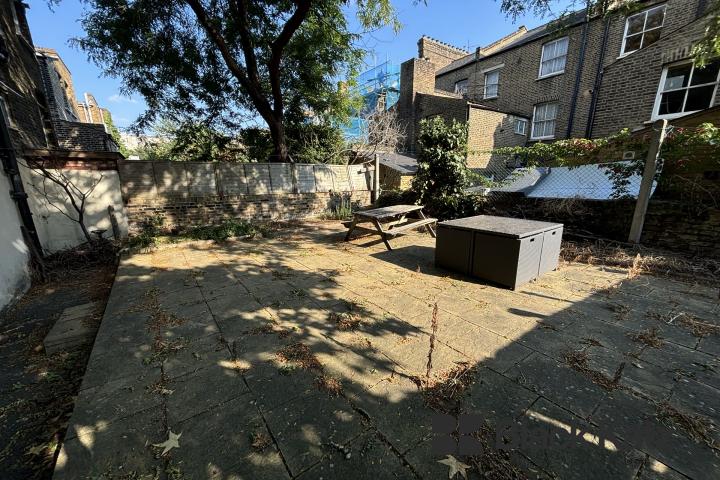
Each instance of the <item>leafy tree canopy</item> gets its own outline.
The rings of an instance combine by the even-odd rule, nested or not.
[[[136,123],[137,128],[147,127],[158,117],[209,124],[218,129],[236,129],[250,120],[262,119],[267,124],[273,141],[274,159],[284,161],[288,159],[285,129],[287,124],[299,122],[310,114],[320,118],[343,117],[349,112],[350,100],[346,88],[337,81],[342,77],[353,78],[365,52],[357,46],[358,34],[351,31],[344,10],[352,3],[364,28],[373,28],[389,24],[399,28],[391,0],[87,0],[89,7],[81,21],[87,35],[74,41],[107,73],[122,78],[126,91],[136,91],[145,96],[149,109]]]

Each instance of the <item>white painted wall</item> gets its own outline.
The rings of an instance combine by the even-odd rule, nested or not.
[[[52,203],[74,218],[78,217],[63,190],[57,185],[46,179],[38,172],[23,167],[21,171],[26,192],[29,196],[29,203],[34,217],[34,221],[43,249],[48,253],[74,247],[86,241],[78,224],[64,216]],[[112,205],[115,209],[122,237],[126,237],[128,229],[126,214],[121,195],[121,188],[118,172],[110,170],[105,171],[62,169],[63,174],[82,190],[86,189],[99,179],[99,183],[86,203],[85,214],[85,224],[89,231],[97,229],[105,229],[105,237],[112,238],[113,233],[107,206]],[[41,192],[48,192],[47,198]]]
[[[0,310],[26,291],[30,285],[29,262],[29,251],[23,239],[20,227],[22,225],[17,208],[9,193],[11,189],[10,180],[0,168]]]

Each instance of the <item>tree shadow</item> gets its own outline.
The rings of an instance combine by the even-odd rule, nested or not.
[[[55,479],[124,473],[180,472],[188,478],[433,478],[445,478],[449,467],[438,462],[450,454],[470,465],[473,478],[686,478],[712,478],[720,472],[711,404],[720,382],[713,367],[715,340],[691,338],[681,326],[647,317],[647,312],[666,313],[670,301],[678,298],[682,309],[710,323],[714,303],[697,290],[692,297],[678,284],[667,283],[656,291],[646,283],[607,273],[598,283],[600,272],[569,268],[548,275],[551,288],[537,282],[514,292],[442,275],[434,269],[432,247],[404,245],[388,253],[337,244],[337,230],[314,227],[292,230],[273,239],[219,244],[195,242],[123,259],[56,470]],[[658,328],[664,344],[654,347],[630,337],[651,328]],[[180,434],[180,445],[163,456],[156,446],[168,438],[168,430]],[[621,320],[617,305],[629,306]]]

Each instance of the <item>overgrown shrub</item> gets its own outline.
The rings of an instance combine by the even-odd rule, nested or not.
[[[411,187],[418,202],[424,205],[430,214],[441,219],[455,218],[474,215],[476,208],[477,199],[474,195],[468,194],[466,190],[470,183],[471,173],[466,164],[467,144],[467,125],[454,120],[449,124],[439,117],[434,117],[420,122],[418,170]]]
[[[345,147],[342,132],[336,127],[325,125],[317,125],[305,123],[288,125],[286,130],[288,150],[294,161],[300,163],[343,163],[345,159],[344,151]],[[245,149],[245,161],[260,162],[267,162],[273,151],[272,140],[267,129],[247,128],[242,131],[240,136]]]
[[[376,208],[405,204],[415,204],[417,200],[417,197],[414,191],[410,190],[386,190],[388,191],[383,191],[373,206]]]

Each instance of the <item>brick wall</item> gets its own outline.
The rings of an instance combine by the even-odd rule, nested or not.
[[[692,43],[702,36],[705,28],[704,21],[697,21],[686,27],[680,28],[684,23],[691,22],[695,17],[697,6],[695,1],[683,2],[669,1],[667,5],[666,22],[661,39],[656,43],[644,49],[621,58],[616,58],[621,46],[624,18],[613,18],[611,41],[608,45],[609,57],[608,62],[604,68],[602,82],[598,97],[598,106],[592,132],[593,137],[605,136],[616,132],[622,128],[642,128],[651,118],[663,69],[668,63],[684,60],[689,60]],[[720,103],[720,99],[716,95],[715,104]]]
[[[104,125],[78,122],[70,122],[59,120],[55,120],[53,125],[59,148],[66,150],[101,151],[112,152],[119,151],[117,147],[110,136],[105,130]]]
[[[158,201],[128,204],[126,208],[130,232],[137,232],[146,220],[153,217],[160,217],[163,221],[163,228],[172,229],[182,229],[192,226],[212,224],[226,219],[283,220],[303,218],[327,212],[334,204],[338,194],[362,205],[368,205],[370,201],[370,191],[362,192],[338,192],[261,195],[214,196],[192,197],[174,201]]]
[[[635,206],[635,200],[615,200],[611,201],[531,199],[517,196],[512,198],[506,206],[495,204],[491,213],[540,220],[555,221],[564,224],[566,231],[626,242],[629,231]],[[720,208],[702,208],[681,202],[663,200],[652,198],[649,205],[641,241],[643,245],[716,258],[720,258]]]
[[[441,68],[458,59],[468,54],[466,50],[461,49],[427,36],[422,36],[418,42],[418,58],[426,59],[435,65],[436,70]]]
[[[468,79],[468,98],[473,102],[497,110],[532,118],[534,105],[545,102],[557,102],[559,107],[555,132],[555,138],[573,137],[584,137],[590,123],[594,124],[593,137],[603,136],[626,127],[642,126],[650,118],[663,64],[686,57],[687,46],[703,32],[694,25],[686,26],[696,20],[699,6],[708,4],[703,0],[668,0],[666,16],[659,43],[619,59],[627,14],[622,11],[608,17],[608,38],[603,59],[602,49],[606,18],[594,17],[587,26],[587,45],[580,72],[580,79],[574,114],[572,105],[583,37],[583,24],[555,31],[515,48],[495,53],[496,49],[488,49],[484,56],[481,49],[476,52],[478,60],[436,75],[436,88],[452,92],[457,81]],[[539,80],[538,75],[543,43],[566,35],[569,40],[568,55],[564,73]],[[499,66],[499,96],[492,99],[483,99],[485,70]],[[596,76],[602,59],[604,74],[597,101],[598,107],[594,123],[590,117]],[[653,0],[643,2],[642,9],[662,2]]]
[[[40,68],[49,110],[53,119],[59,119],[69,121],[78,121],[78,112],[76,108],[76,101],[74,88],[70,71],[66,66],[55,50],[47,48],[36,47],[37,60]]]
[[[493,155],[489,152],[494,148],[509,146],[520,146],[526,143],[527,135],[515,134],[514,129],[516,116],[471,105],[468,111],[468,167],[475,169],[482,169],[487,174],[502,178],[506,175],[509,170],[505,165],[505,157]]]
[[[0,96],[7,108],[10,124],[10,133],[14,148],[20,150],[25,147],[36,148],[47,147],[42,111],[45,107],[40,74],[32,41],[25,17],[25,12],[20,3],[13,1],[0,1],[0,28],[9,59],[7,64],[0,68]],[[17,33],[12,10],[15,9],[20,25],[20,34]]]
[[[118,166],[123,197],[131,230],[139,228],[148,217],[162,216],[168,228],[207,224],[228,218],[263,219],[284,219],[299,218],[325,212],[336,202],[339,194],[363,205],[369,205],[373,171],[371,164],[357,165],[334,165],[234,163],[119,161]]]

